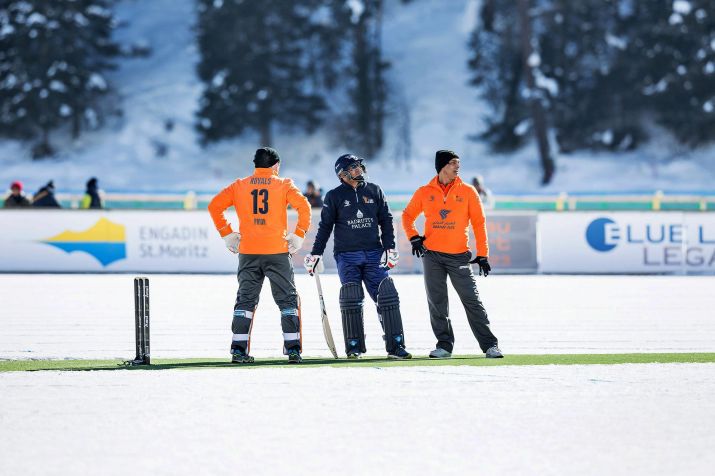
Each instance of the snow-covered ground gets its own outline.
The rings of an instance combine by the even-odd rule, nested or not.
[[[713,422],[715,418],[715,364],[634,364],[608,366],[320,368],[310,367],[142,371],[44,372],[0,373],[0,474],[49,475],[84,474],[126,475],[265,474],[356,474],[423,475],[447,474],[710,475],[715,464]],[[478,283],[504,353],[682,352],[715,350],[714,277],[627,276],[491,276]],[[132,276],[126,275],[17,275],[0,275],[0,358],[128,358],[133,356]],[[235,278],[229,275],[150,275],[153,357],[206,356],[227,357]],[[401,296],[408,348],[422,356],[434,346],[420,275],[395,276]],[[254,326],[252,352],[258,358],[280,356],[281,339],[279,315],[266,284]],[[308,275],[297,275],[302,304],[305,355],[329,356],[322,338],[315,286]],[[455,294],[450,295],[458,355],[479,352]],[[339,282],[334,274],[323,276],[323,287],[337,342],[342,341],[337,299]],[[380,333],[374,309],[367,305],[368,355],[382,355]]]
[[[715,352],[714,276],[499,276],[479,277],[479,289],[502,349],[508,353],[706,352]],[[0,339],[0,358],[130,358],[134,351],[133,278],[127,275],[17,275],[0,275],[1,328]],[[226,357],[230,341],[230,329],[237,279],[229,275],[158,275],[150,277],[151,303],[152,356],[156,358],[191,357]],[[394,275],[400,296],[407,346],[415,354],[426,355],[436,343],[430,327],[422,275]],[[280,314],[265,283],[252,332],[252,352],[257,358],[281,356]],[[330,356],[323,339],[316,287],[311,276],[295,275],[302,304],[304,354],[308,356]],[[480,353],[457,296],[450,287],[451,317],[456,337],[455,354]],[[324,275],[322,280],[326,304],[336,340],[342,340],[338,301],[339,281],[336,275]],[[365,319],[368,354],[383,355],[382,335],[374,306],[366,304]]]
[[[167,475],[332,475],[339,474],[362,475],[710,475],[715,464],[713,421],[715,414],[715,364],[656,365],[500,367],[410,367],[379,369],[298,368],[143,372],[139,371],[0,373],[0,473],[9,475],[128,474]]]
[[[496,193],[518,193],[529,192],[712,191],[715,180],[715,146],[689,152],[662,132],[654,129],[652,142],[634,153],[580,153],[556,157],[557,173],[550,187],[541,188],[537,149],[531,144],[513,155],[492,154],[485,145],[467,138],[480,132],[485,109],[475,89],[469,87],[467,41],[476,20],[480,0],[422,0],[405,4],[398,0],[387,0],[383,32],[385,58],[392,63],[387,73],[392,93],[385,146],[378,157],[367,158],[371,177],[391,193],[411,192],[432,177],[434,150],[451,147],[463,157],[463,175],[468,178],[479,172]],[[199,58],[193,28],[195,21],[195,0],[122,0],[117,3],[117,17],[127,24],[116,32],[116,39],[125,45],[139,42],[152,48],[152,56],[118,60],[119,69],[107,75],[120,95],[123,117],[110,120],[102,130],[86,133],[73,144],[61,132],[53,136],[53,142],[63,150],[58,159],[33,162],[28,158],[29,145],[7,140],[0,141],[0,190],[19,178],[32,194],[49,179],[54,179],[59,192],[81,192],[88,177],[99,176],[100,186],[109,191],[217,191],[236,177],[250,173],[252,153],[259,144],[255,133],[201,150],[193,124],[202,87],[194,71]],[[276,130],[275,145],[283,157],[283,174],[294,177],[301,186],[309,179],[316,179],[326,187],[334,186],[333,163],[345,150],[332,146],[329,127],[313,135],[289,134]],[[407,164],[395,159],[400,116],[409,110],[412,155]],[[167,156],[159,158],[154,154],[160,144],[167,146]],[[170,119],[175,125],[170,132],[163,125]]]

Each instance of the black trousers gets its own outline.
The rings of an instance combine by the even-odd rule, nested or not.
[[[423,258],[424,278],[428,301],[431,325],[437,341],[437,346],[452,353],[454,345],[454,335],[449,316],[449,308],[447,282],[448,277],[457,292],[466,312],[470,327],[479,344],[480,348],[484,353],[490,347],[498,344],[498,340],[490,328],[487,313],[479,297],[475,276],[469,263],[472,254],[468,251],[460,254],[451,254],[432,251],[428,251]]]

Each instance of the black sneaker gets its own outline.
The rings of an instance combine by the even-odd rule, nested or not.
[[[231,363],[253,363],[255,358],[247,354],[243,351],[239,349],[234,349],[232,356]]]
[[[398,347],[394,352],[390,353],[387,354],[388,359],[394,359],[401,360],[410,359],[413,357],[412,356],[406,349],[402,347]]]
[[[302,358],[300,354],[300,351],[296,349],[292,349],[288,351],[288,362],[293,364],[298,363],[302,363]]]
[[[357,359],[359,359],[361,355],[361,353],[359,352],[353,351],[355,352],[348,352],[347,354],[347,358],[352,360]]]

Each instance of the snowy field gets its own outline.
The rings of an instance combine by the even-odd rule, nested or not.
[[[715,399],[715,364],[631,364],[575,366],[336,368],[323,367],[243,368],[191,370],[0,373],[0,474],[294,474],[585,474],[710,475],[715,467]],[[491,276],[478,283],[504,354],[533,353],[709,352],[715,351],[715,277],[569,276]],[[0,275],[0,359],[35,358],[129,358],[133,356],[132,276],[126,275]],[[151,275],[153,357],[227,357],[235,280],[233,276]],[[397,276],[409,350],[424,356],[433,346],[421,276]],[[252,352],[257,358],[280,357],[281,336],[278,311],[266,285],[254,326]],[[296,277],[303,302],[305,356],[328,356],[320,327],[316,292],[311,277],[300,275]],[[456,296],[452,295],[452,317],[457,339],[455,354],[473,354],[479,352]],[[336,340],[340,340],[336,275],[325,275],[322,280]],[[380,332],[373,307],[365,315],[369,355],[382,355]]]
[[[715,352],[715,276],[502,276],[479,277],[479,290],[504,353]],[[129,275],[10,275],[0,275],[0,310],[3,324],[0,339],[0,359],[60,358],[131,358],[134,351],[133,277]],[[227,357],[231,335],[230,329],[237,282],[231,275],[150,275],[152,358],[207,357]],[[395,275],[396,286],[400,294],[407,346],[414,354],[425,355],[435,346],[428,315],[422,275]],[[279,312],[265,283],[252,331],[252,354],[258,358],[281,356],[282,338]],[[304,355],[329,357],[320,325],[318,295],[312,278],[304,274],[295,276],[302,302]],[[467,323],[464,310],[450,286],[451,317],[456,337],[455,354],[474,354],[480,352]],[[337,275],[324,275],[322,280],[328,312],[336,339],[341,336]],[[380,328],[374,306],[367,304],[365,315],[368,355],[384,355]]]

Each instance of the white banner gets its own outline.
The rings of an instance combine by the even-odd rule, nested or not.
[[[538,249],[541,272],[552,273],[715,273],[715,214],[709,213],[652,212],[592,213],[569,212],[539,213],[538,226]]]
[[[237,268],[237,257],[227,251],[206,211],[158,211],[0,210],[0,272],[185,272],[234,273]],[[552,273],[715,273],[715,213],[637,212],[606,213],[556,212],[539,214],[537,225],[539,272]],[[402,258],[397,272],[419,272],[418,262],[412,262],[409,242],[401,231],[400,213],[395,213],[395,229]],[[296,272],[303,272],[301,263],[304,255],[310,251],[319,219],[319,209],[313,213],[313,224],[303,249],[293,257]],[[331,239],[325,253],[327,268],[334,270]],[[235,227],[236,215],[230,211],[225,214]],[[295,221],[295,212],[289,214],[289,230]]]
[[[9,272],[236,272],[238,258],[227,251],[207,211],[81,211],[71,210],[44,211],[38,210],[22,211],[9,210],[0,212],[0,271]],[[235,214],[228,213],[225,215],[235,222]]]

